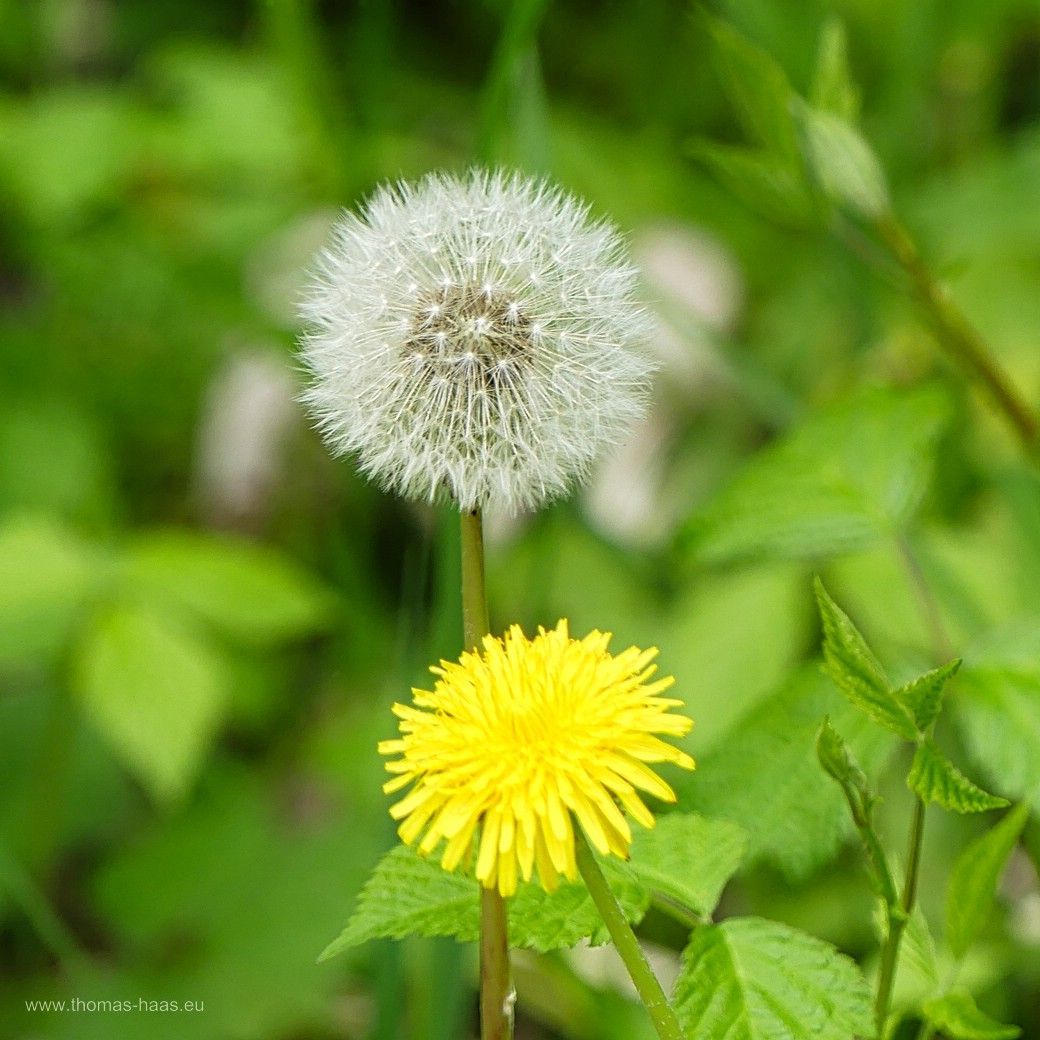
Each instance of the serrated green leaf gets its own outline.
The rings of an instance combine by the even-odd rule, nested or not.
[[[798,228],[809,226],[816,222],[816,206],[801,171],[785,162],[771,152],[721,144],[705,140],[690,142],[689,151],[726,190],[763,216],[782,225]]]
[[[843,23],[838,18],[831,18],[825,23],[821,34],[810,98],[814,107],[853,123],[858,115],[860,103],[860,93],[852,78],[849,66],[847,46],[847,37]]]
[[[225,663],[197,632],[182,625],[177,619],[138,607],[120,607],[99,618],[88,631],[77,655],[76,688],[88,717],[156,799],[167,801],[183,795],[194,776],[221,720],[229,694]]]
[[[745,558],[783,558],[818,559],[864,549],[905,530],[915,514],[931,476],[937,443],[949,415],[946,398],[932,388],[908,392],[877,391],[855,396],[816,415],[751,458],[728,485],[688,524],[687,537],[694,556],[702,563],[722,563]]]
[[[322,953],[319,959],[326,960],[349,948],[377,938],[399,939],[412,935],[427,937],[450,936],[462,941],[475,941],[479,936],[478,885],[474,880],[461,874],[443,870],[438,864],[418,856],[410,847],[398,846],[391,850],[374,869],[364,885],[356,907],[345,929]]]
[[[480,937],[479,884],[466,875],[444,871],[436,862],[420,857],[410,847],[398,846],[386,855],[374,869],[361,892],[356,909],[343,932],[320,954],[323,961],[349,948],[377,938],[399,939],[412,935],[427,937],[444,936],[467,942]],[[522,885],[508,903],[510,945],[544,951],[571,946],[587,938],[594,944],[605,942],[610,938],[583,883],[564,883],[552,895],[534,883]],[[619,862],[604,860],[603,868],[630,922],[639,922],[649,904],[650,894]]]
[[[699,760],[696,774],[676,778],[681,803],[710,817],[730,820],[740,825],[748,835],[747,864],[765,861],[776,865],[789,879],[801,879],[831,859],[852,830],[847,806],[839,788],[822,778],[813,747],[821,716],[829,715],[868,774],[872,775],[885,760],[893,747],[894,739],[855,710],[815,668],[810,667],[797,674],[764,702],[745,715],[726,738]]]
[[[675,900],[699,916],[708,917],[714,910],[725,884],[739,867],[747,845],[747,837],[742,828],[730,821],[709,819],[697,814],[671,813],[659,819],[652,830],[638,832],[633,841],[629,866],[635,878],[652,892]]]
[[[971,994],[963,989],[946,994],[940,998],[926,1002],[922,1009],[926,1019],[936,1029],[952,1040],[1012,1040],[1021,1035],[1022,1030],[1018,1026],[1002,1024],[979,1010]]]
[[[962,662],[959,658],[949,663],[926,673],[898,688],[895,692],[895,698],[905,704],[913,716],[917,726],[922,731],[927,730],[937,718],[941,710],[946,684],[959,671]]]
[[[806,159],[817,179],[824,194],[837,204],[846,207],[864,218],[875,219],[885,214],[890,207],[886,177],[880,162],[871,147],[855,127],[838,115],[806,105],[798,105],[804,134]]]
[[[125,569],[126,579],[156,602],[188,611],[234,638],[255,643],[276,642],[308,635],[325,627],[330,622],[332,601],[330,593],[286,558],[270,548],[227,538],[183,532],[164,532],[139,539],[129,551]]]
[[[712,45],[710,52],[713,64],[747,134],[791,165],[798,162],[797,134],[790,105],[795,95],[785,73],[769,54],[725,23],[702,12],[701,16],[708,30]]]
[[[782,924],[755,918],[733,918],[720,924],[699,927],[683,955],[683,964],[675,989],[674,1006],[689,1040],[764,1040],[781,1037],[787,1040],[847,1040],[856,1035],[872,1035],[871,992],[862,973],[854,962],[823,941]]]
[[[817,578],[814,584],[824,635],[824,669],[850,702],[875,722],[908,740],[917,740],[918,732],[914,719],[906,705],[895,697],[884,671],[855,625],[828,594],[821,580]]]
[[[963,814],[985,811],[1009,805],[1007,800],[985,792],[966,777],[949,761],[932,741],[928,740],[921,743],[917,748],[907,783],[910,789],[926,802],[933,802],[949,810]]]
[[[1029,806],[1021,803],[1011,811],[996,825],[965,848],[958,857],[953,867],[948,885],[946,907],[946,941],[955,956],[962,957],[979,934],[989,916],[999,880],[1029,816]]]
[[[103,575],[103,565],[90,548],[61,525],[45,518],[25,516],[7,520],[0,528],[0,664],[23,664],[57,653],[71,636],[79,612],[91,590]]]

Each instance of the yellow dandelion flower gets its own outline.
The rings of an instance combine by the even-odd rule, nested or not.
[[[574,818],[597,851],[626,858],[633,837],[625,812],[648,829],[655,821],[638,792],[674,802],[675,792],[646,763],[670,762],[692,770],[693,759],[654,734],[681,737],[691,729],[692,721],[669,711],[683,702],[659,696],[675,681],[670,677],[654,679],[656,649],[629,648],[615,656],[607,652],[611,634],[594,631],[581,640],[570,638],[566,619],[550,631],[541,628],[531,640],[515,625],[501,638],[485,636],[482,651],[464,653],[456,664],[444,661],[430,670],[438,678],[432,691],[413,689],[414,706],[394,705],[402,737],[379,743],[380,753],[398,757],[385,765],[395,776],[383,786],[387,793],[415,785],[390,811],[403,841],[427,856],[443,845],[440,864],[450,872],[471,855],[476,832],[476,879],[505,896],[515,893],[519,875],[529,881],[535,866],[542,886],[553,892],[562,877],[576,879]]]

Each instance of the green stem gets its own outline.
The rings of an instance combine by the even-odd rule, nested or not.
[[[925,819],[925,802],[916,797],[911,825],[907,863],[907,871],[902,894],[899,904],[888,908],[888,932],[882,949],[877,992],[875,1003],[875,1019],[878,1037],[883,1038],[891,1000],[902,936],[914,908],[916,901]]]
[[[1040,426],[1030,408],[1022,399],[990,351],[984,339],[958,308],[943,285],[935,279],[925,264],[912,238],[895,216],[888,214],[877,221],[875,226],[880,237],[909,278],[912,292],[927,315],[948,352],[984,386],[1013,429],[1026,451],[1035,459],[1040,455]]]
[[[504,898],[495,890],[481,888],[480,986],[481,1040],[511,1040],[513,1033],[513,1006],[514,996],[509,963],[507,918]],[[485,574],[482,522],[480,511],[475,510],[461,513],[462,598],[464,643],[467,650],[475,650],[489,629]]]
[[[876,878],[882,899],[888,912],[899,903],[898,891],[878,834],[874,828],[871,808],[867,805],[861,805],[861,801],[855,790],[848,783],[842,783],[841,787],[849,805],[851,816],[859,834]]]
[[[51,906],[45,894],[38,886],[31,875],[8,849],[0,842],[0,894],[6,894],[10,901],[21,910],[39,937],[62,967],[69,971],[88,964],[88,956],[79,946],[75,937]]]
[[[624,963],[661,1040],[684,1040],[684,1035],[677,1018],[637,939],[593,854],[581,830],[576,830],[576,856],[577,864],[599,913],[606,925],[616,949]]]

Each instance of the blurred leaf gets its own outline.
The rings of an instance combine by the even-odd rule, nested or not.
[[[739,867],[747,844],[746,836],[740,827],[727,821],[709,819],[697,814],[670,813],[658,819],[654,829],[639,832],[634,838],[629,865],[635,878],[654,893],[673,898],[700,917],[709,917],[714,910],[725,884]]]
[[[775,864],[791,879],[803,878],[834,856],[843,838],[851,832],[847,808],[839,789],[822,778],[814,747],[820,717],[828,715],[868,774],[874,774],[891,750],[893,739],[848,704],[812,666],[795,676],[765,702],[744,717],[725,740],[699,760],[697,773],[680,779],[681,802],[711,817],[730,820],[740,825],[748,835],[747,864],[765,860]]]
[[[834,114],[807,106],[798,106],[805,137],[806,158],[824,192],[834,203],[848,208],[864,218],[875,219],[884,215],[890,208],[886,177],[880,162],[868,143],[854,126]]]
[[[926,1002],[923,1007],[924,1016],[936,1031],[940,1031],[951,1040],[1013,1040],[1023,1032],[1018,1026],[1001,1024],[979,1010],[971,994],[964,990],[955,990],[937,999]]]
[[[81,83],[41,90],[19,106],[0,106],[0,162],[24,210],[35,221],[47,224],[67,222],[81,216],[86,209],[114,198],[129,168],[139,134],[136,122],[140,117],[119,93],[109,88]]]
[[[816,578],[815,588],[824,634],[824,669],[850,702],[878,724],[911,741],[918,738],[917,727],[908,707],[896,697],[881,666],[852,622],[830,597],[819,578]]]
[[[799,161],[796,133],[791,108],[795,95],[784,72],[770,55],[725,23],[701,11],[701,17],[708,30],[712,43],[710,54],[718,75],[748,135],[757,143],[763,144],[780,159],[795,167]]]
[[[929,482],[939,437],[950,415],[944,395],[931,387],[910,392],[875,391],[852,398],[808,419],[803,425],[753,457],[701,514],[692,519],[688,530],[695,558],[708,563],[744,557],[819,558],[861,549],[905,529],[914,516]]]
[[[119,607],[96,620],[79,649],[75,678],[78,694],[90,719],[156,799],[167,802],[183,795],[196,773],[220,721],[228,695],[224,663],[196,633],[169,617],[140,607]]]
[[[474,942],[480,935],[479,886],[475,880],[460,873],[449,872],[405,846],[397,846],[380,861],[365,884],[346,929],[320,954],[323,961],[349,948],[377,938],[400,939],[410,935],[453,937],[463,942]],[[551,895],[535,883],[522,884],[508,903],[510,944],[515,948],[532,948],[541,952],[574,945],[587,937],[595,945],[610,939],[584,884],[564,883]],[[635,923],[642,917],[649,902],[649,892],[636,883],[622,863],[604,861],[603,866],[628,918]]]
[[[848,57],[847,36],[843,22],[837,18],[833,17],[825,23],[821,32],[819,47],[810,98],[814,107],[849,122],[854,122],[858,116],[860,104],[860,93],[852,78]]]
[[[214,759],[189,801],[140,822],[131,840],[114,843],[88,879],[91,901],[123,953],[119,965],[104,964],[105,985],[70,984],[68,993],[104,994],[112,989],[167,1000],[174,991],[206,1001],[206,1012],[189,1023],[180,1016],[138,1015],[81,1017],[99,1020],[94,1033],[75,1022],[67,1040],[185,1040],[217,1040],[318,1035],[327,1030],[331,1008],[342,989],[344,965],[315,967],[315,954],[327,935],[329,914],[345,914],[372,860],[385,841],[385,804],[377,817],[353,802],[333,797],[296,761],[259,764],[223,755]],[[347,733],[343,735],[344,755],[359,756]]]
[[[947,683],[959,670],[962,662],[959,658],[951,662],[930,671],[905,684],[894,691],[895,698],[909,709],[919,729],[924,732],[934,722],[940,713]]]
[[[935,993],[940,981],[940,969],[935,941],[930,930],[927,919],[918,905],[912,913],[905,928],[900,950],[899,973],[896,990],[893,995],[893,1007],[920,1007],[920,1000]]]
[[[270,195],[298,175],[305,156],[304,141],[295,122],[297,116],[286,74],[265,55],[240,48],[233,50],[172,37],[176,42],[150,54],[146,71],[154,86],[173,101],[169,121],[158,128],[152,143],[156,160],[168,169],[220,185],[232,174],[241,186],[262,187]]]
[[[983,767],[989,777],[998,780],[1002,790],[1027,800],[1040,796],[1040,621],[1022,620],[997,629],[968,652],[958,682],[955,716],[964,739],[975,761]]]
[[[23,664],[55,655],[67,644],[85,602],[106,571],[103,562],[94,551],[61,525],[45,518],[25,516],[6,520],[0,527],[0,665]]]
[[[480,124],[480,158],[484,163],[514,166],[533,172],[546,170],[548,163],[549,122],[537,44],[537,34],[548,5],[547,0],[513,0],[506,8],[506,20],[499,37],[481,99]]]
[[[678,677],[678,695],[684,702],[684,711],[696,721],[695,731],[686,744],[699,755],[716,746],[742,716],[781,684],[799,660],[809,635],[809,616],[805,608],[805,573],[799,565],[773,563],[700,575],[687,592],[675,602],[668,618],[658,625],[652,641],[662,647],[661,669]]]
[[[214,536],[172,531],[143,536],[130,546],[126,567],[127,579],[161,606],[188,610],[232,638],[254,643],[271,643],[306,636],[327,627],[331,620],[333,600],[330,593],[288,559],[269,547]]]
[[[1002,807],[1009,804],[1006,799],[988,794],[963,775],[943,754],[932,741],[927,740],[918,745],[907,781],[909,788],[926,802],[933,802],[951,811],[962,813],[974,813]]]
[[[675,1007],[689,1040],[765,1040],[782,1037],[786,1040],[846,1040],[855,1035],[872,1036],[871,992],[858,966],[827,943],[779,923],[756,918],[732,918],[718,925],[699,926],[683,955],[683,966],[675,990]]]
[[[959,855],[952,869],[947,891],[946,928],[946,940],[953,953],[961,958],[980,933],[989,916],[999,880],[1029,816],[1029,805],[1019,804],[996,825],[965,848]]]
[[[109,450],[96,426],[74,401],[34,400],[30,405],[9,408],[0,419],[0,511],[19,510],[48,513],[89,524],[100,525],[112,518],[114,493]]]
[[[722,186],[747,205],[765,217],[783,225],[798,228],[810,226],[816,222],[815,204],[800,170],[791,167],[767,151],[720,144],[707,140],[694,140],[688,147],[689,152]]]

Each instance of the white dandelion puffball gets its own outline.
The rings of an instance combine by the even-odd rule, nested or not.
[[[545,182],[514,175],[473,170],[462,178],[432,173],[415,185],[384,186],[376,191],[359,215],[347,214],[336,226],[301,309],[307,324],[301,355],[312,379],[304,396],[333,452],[355,455],[361,470],[389,490],[423,501],[449,497],[464,511],[494,506],[511,512],[550,500],[586,476],[594,459],[642,415],[653,365],[639,350],[651,326],[634,293],[636,278],[619,233],[609,223],[591,220],[586,205]]]

